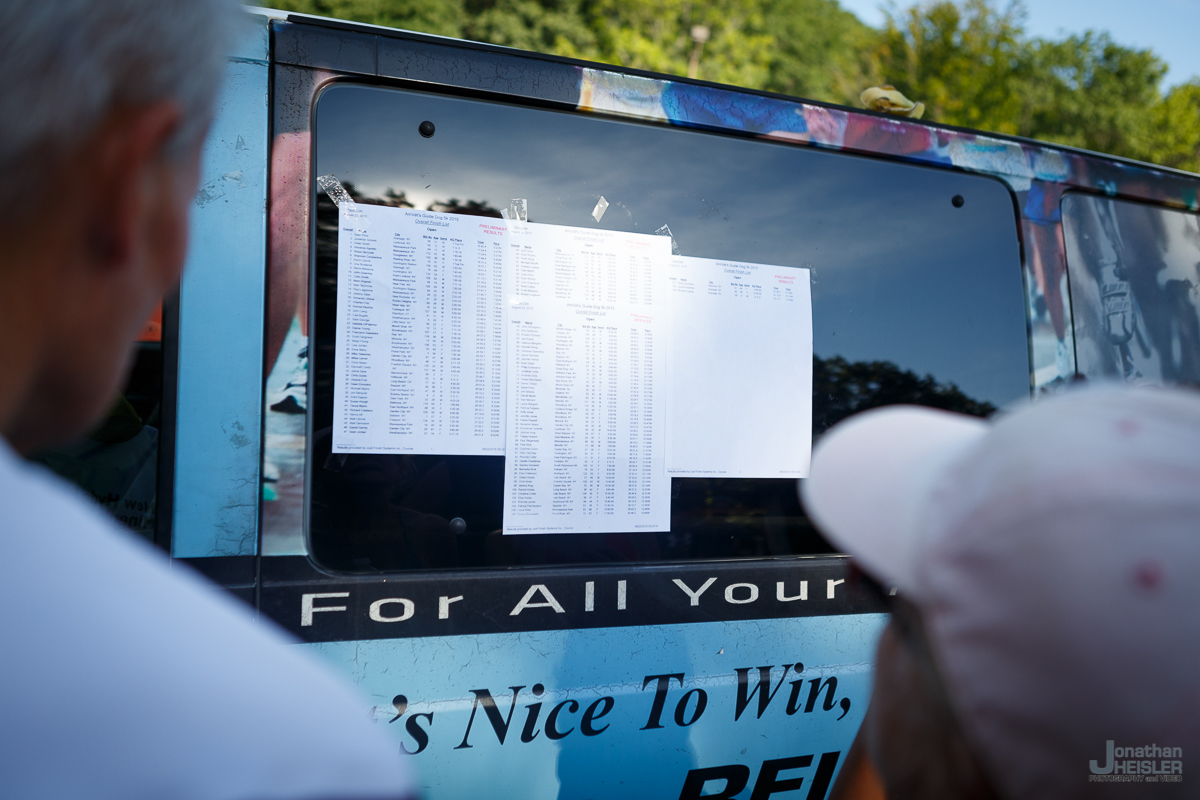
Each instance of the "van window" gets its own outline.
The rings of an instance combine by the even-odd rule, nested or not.
[[[136,342],[131,372],[121,393],[115,398],[105,419],[89,434],[72,443],[33,454],[31,459],[44,465],[78,486],[116,519],[147,539],[156,540],[159,454],[163,414],[163,311],[161,303],[143,327]]]
[[[1132,201],[1072,193],[1063,197],[1062,212],[1076,341],[1078,372],[1089,378],[1114,378],[1132,382],[1200,384],[1200,219],[1196,214]]]
[[[1030,391],[1023,282],[1013,194],[1002,183],[985,177],[792,145],[501,103],[339,83],[320,95],[314,117],[314,176],[333,175],[354,202],[490,217],[524,213],[530,222],[634,233],[668,232],[681,255],[809,270],[813,337],[812,436],[857,410],[895,403],[918,403],[982,416]],[[797,499],[795,479],[672,478],[669,531],[512,535],[501,533],[505,457],[332,452],[338,288],[338,208],[324,191],[315,198],[317,212],[311,341],[309,543],[311,555],[331,570],[357,571],[679,561],[824,553],[829,548],[809,524]],[[704,378],[713,388],[730,378],[716,370]],[[753,380],[739,389],[752,396]]]

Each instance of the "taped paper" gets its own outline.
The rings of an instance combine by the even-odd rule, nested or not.
[[[667,424],[666,465],[668,475],[684,477],[760,478],[807,478],[811,445],[812,397],[812,324],[809,270],[805,269],[714,259],[675,257],[670,260],[669,277],[672,306]]]
[[[507,226],[492,218],[343,203],[339,211],[337,330],[335,355],[333,452],[471,455],[502,455],[505,449],[504,370],[503,358],[505,277]]]
[[[669,531],[671,479],[665,474],[666,390],[670,306],[666,277],[669,245],[661,236],[513,222],[508,225],[513,280],[508,295],[506,353],[507,378],[505,474],[503,528],[504,534]]]

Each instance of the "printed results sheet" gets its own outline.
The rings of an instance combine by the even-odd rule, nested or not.
[[[343,204],[340,210],[338,303],[333,452],[506,455],[504,498],[505,534],[670,530],[670,477],[793,478],[807,476],[811,442],[812,329],[808,271],[796,268],[672,256],[668,237],[525,223],[369,205]]]
[[[811,451],[812,389],[812,325],[809,270],[758,264],[675,256],[670,261],[669,279],[672,304],[672,330],[666,472],[678,477],[807,478]]]
[[[392,453],[466,455],[503,455],[505,446],[505,406],[503,365],[505,224],[501,220],[343,202],[340,207],[333,452]]]
[[[670,237],[509,222],[509,243],[514,289],[509,299],[507,428],[509,438],[505,471],[503,526],[506,534],[563,533],[670,530],[670,479],[665,472],[667,349],[670,332],[666,269],[670,253]]]

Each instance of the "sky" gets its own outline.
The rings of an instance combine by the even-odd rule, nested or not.
[[[1164,87],[1180,83],[1200,74],[1200,47],[1196,35],[1200,28],[1200,0],[1033,0],[1024,0],[1028,11],[1026,30],[1031,35],[1046,38],[1059,38],[1072,33],[1080,33],[1088,29],[1107,30],[1118,44],[1151,49],[1170,66]],[[885,3],[878,0],[840,0],[841,5],[857,14],[864,22],[877,27],[883,23]],[[897,8],[906,8],[912,2],[896,2]]]

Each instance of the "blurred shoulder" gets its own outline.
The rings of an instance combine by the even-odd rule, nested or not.
[[[7,653],[0,690],[8,731],[20,731],[0,752],[0,794],[7,796],[118,797],[164,795],[179,797],[401,797],[414,789],[405,761],[394,743],[368,720],[369,706],[352,692],[344,679],[300,649],[282,632],[255,619],[252,610],[119,526],[73,487],[43,469],[25,463],[0,442],[0,606],[0,638]]]

